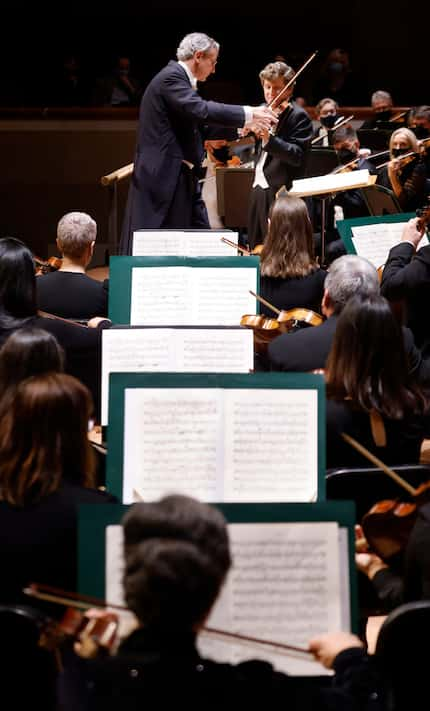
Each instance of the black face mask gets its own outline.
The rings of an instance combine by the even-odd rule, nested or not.
[[[389,121],[389,118],[390,120],[392,114],[391,110],[383,110],[385,111],[376,112],[375,119],[376,117],[376,121],[380,121],[382,122]]]
[[[411,128],[418,140],[426,138],[429,136],[429,129],[421,125],[414,127]]]
[[[394,148],[390,150],[394,158],[396,158],[407,153],[411,151],[411,149],[407,148]]]
[[[332,128],[339,116],[330,114],[324,117],[321,117],[320,120],[321,124],[326,128]]]
[[[358,158],[357,157],[356,151],[351,150],[351,149],[344,148],[336,151],[338,157],[341,164],[344,165]]]

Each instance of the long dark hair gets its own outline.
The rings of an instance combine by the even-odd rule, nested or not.
[[[0,348],[0,392],[14,387],[20,382],[28,377],[48,372],[64,372],[65,352],[56,339],[54,335],[44,330],[30,325],[14,331],[6,340]]]
[[[21,325],[35,316],[37,311],[36,298],[36,287],[33,257],[26,245],[16,238],[6,237],[0,239],[0,327],[11,329]]]
[[[11,504],[20,506],[37,501],[57,490],[63,481],[90,487],[95,486],[94,475],[95,462],[93,451],[87,437],[88,423],[92,410],[92,401],[88,390],[82,383],[70,375],[52,372],[28,378],[17,385],[14,396],[0,419],[0,497]]]
[[[318,266],[315,260],[312,228],[305,202],[299,198],[291,196],[284,196],[279,198],[272,204],[269,214],[270,223],[260,258],[261,276],[284,278],[292,278],[303,277],[316,270]]]
[[[365,411],[375,409],[384,416],[393,419],[400,419],[408,413],[422,413],[428,408],[428,399],[409,375],[402,330],[395,318],[387,301],[382,296],[374,296],[364,299],[356,297],[349,300],[338,319],[335,335],[326,366],[327,397],[337,400],[350,400],[353,405]]]

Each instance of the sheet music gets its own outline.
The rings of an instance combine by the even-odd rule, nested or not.
[[[207,626],[305,648],[311,638],[335,630],[340,630],[342,625],[338,524],[334,522],[322,523],[281,523],[229,524],[229,534],[234,565],[208,620]],[[298,655],[291,656],[268,651],[261,646],[247,649],[244,645],[210,639],[202,634],[199,639],[199,646],[204,656],[212,656],[218,660],[236,662],[254,658],[268,659],[279,670],[302,675],[325,674],[320,665]]]
[[[385,264],[390,249],[401,242],[401,237],[406,224],[404,221],[395,223],[389,222],[379,222],[372,224],[355,226],[351,227],[353,245],[357,254],[367,259],[377,268]],[[419,244],[417,249],[429,243],[428,238],[424,235]]]
[[[248,372],[254,368],[254,355],[253,332],[249,329],[180,329],[123,328],[119,329],[104,329],[102,336],[101,425],[108,425],[109,373],[113,372]]]
[[[317,392],[313,390],[295,390],[188,388],[130,388],[125,391],[123,486],[123,503],[131,503],[139,497],[150,501],[171,492],[183,493],[208,501],[311,501],[316,497],[318,472],[317,411]]]
[[[242,315],[256,312],[255,298],[250,295],[249,291],[257,291],[257,268],[239,268],[210,267],[156,267],[152,268],[136,267],[132,269],[131,305],[130,320],[131,325],[239,325]]]
[[[133,233],[132,256],[186,256],[190,257],[209,256],[234,256],[234,249],[221,241],[221,237],[226,237],[237,245],[239,233],[225,230],[180,231],[158,230],[138,230]]]
[[[334,630],[349,631],[349,610],[344,611],[349,602],[349,567],[342,540],[346,541],[346,529],[339,529],[337,522],[263,523],[228,524],[233,565],[207,622],[206,626],[305,648],[312,637]],[[269,661],[278,669],[292,674],[317,675],[329,673],[318,664],[298,653],[282,654],[262,645],[233,643],[229,640],[211,637],[202,632],[197,641],[202,655],[221,661],[237,662],[257,658]],[[124,604],[122,581],[124,565],[123,530],[120,525],[106,527],[106,599],[113,604]]]
[[[288,502],[311,501],[317,493],[318,460],[317,442],[318,424],[317,390],[287,390],[265,389],[233,390],[225,389],[225,426],[226,438],[224,456],[224,496],[226,501],[250,502],[281,501]]]
[[[331,173],[326,175],[308,178],[293,180],[292,186],[289,192],[292,195],[313,194],[333,192],[365,186],[369,184],[369,171],[366,169],[335,174]]]

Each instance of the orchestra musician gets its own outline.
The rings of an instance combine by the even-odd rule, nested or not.
[[[393,113],[392,109],[393,105],[393,101],[390,93],[384,90],[376,90],[371,97],[371,105],[373,113],[373,117],[363,122],[360,128],[363,129],[376,129],[386,125],[386,123],[390,121]]]
[[[317,148],[330,146],[332,143],[333,132],[329,130],[334,128],[335,121],[339,118],[338,111],[339,107],[336,101],[328,97],[327,97],[320,100],[315,107],[316,117],[320,124],[314,130],[312,143]]]
[[[277,120],[275,113],[267,107],[251,107],[226,104],[203,100],[197,92],[197,81],[204,81],[215,72],[220,45],[213,39],[202,33],[190,33],[182,39],[177,50],[177,61],[171,61],[151,80],[141,100],[136,152],[123,225],[120,249],[121,254],[131,254],[133,231],[139,229],[164,229],[209,228],[207,212],[201,196],[201,165],[204,155],[202,138],[200,128],[206,123],[240,128],[252,123],[258,130],[269,129]]]
[[[409,128],[399,128],[392,133],[389,144],[390,154],[390,162],[383,169],[378,178],[378,183],[392,190],[397,198],[403,211],[407,212],[415,210],[425,204],[428,191],[426,181],[426,167],[421,155],[418,141],[414,133]]]
[[[300,107],[290,100],[294,90],[294,82],[285,94],[285,101],[281,105],[282,111],[279,116],[279,122],[273,134],[267,127],[258,132],[255,157],[255,177],[250,196],[248,220],[248,242],[251,249],[264,241],[267,231],[267,220],[270,207],[278,190],[284,185],[289,190],[293,180],[304,175],[306,160],[312,136],[312,123],[307,113]],[[294,76],[293,69],[283,62],[273,62],[264,67],[259,75],[266,104],[270,104]]]
[[[219,663],[201,656],[196,645],[199,634],[219,594],[231,564],[231,558],[226,521],[218,509],[185,496],[171,495],[153,503],[134,504],[123,518],[125,560],[123,584],[127,606],[136,614],[139,625],[120,645],[115,656],[90,659],[76,659],[74,668],[66,668],[62,681],[61,708],[65,711],[73,711],[77,708],[131,711],[142,707],[202,709],[239,708],[256,709],[278,707],[280,698],[289,710],[310,709],[364,710],[379,693],[379,680],[371,658],[367,656],[359,639],[348,633],[331,633],[309,641],[309,651],[326,666],[335,669],[334,683],[315,683],[276,671],[269,663],[255,659],[238,664]],[[74,644],[78,654],[85,654],[85,638]]]

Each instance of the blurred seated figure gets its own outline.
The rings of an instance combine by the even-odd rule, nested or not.
[[[117,59],[116,63],[111,74],[105,76],[97,81],[95,90],[93,103],[96,105],[121,107],[122,106],[138,106],[142,93],[142,89],[140,81],[132,75],[130,70],[131,64],[130,58],[126,55],[120,55]]]
[[[360,128],[365,129],[377,129],[382,127],[386,128],[386,123],[393,117],[392,105],[393,107],[393,101],[390,93],[383,90],[378,90],[373,93],[371,99],[371,105],[373,113],[373,117],[365,121]]]
[[[70,54],[65,56],[61,66],[48,81],[50,81],[48,103],[55,107],[84,107],[90,105],[90,95],[91,89],[89,77],[85,73],[82,67],[80,59],[75,54]]]
[[[324,97],[330,97],[337,102],[339,106],[348,106],[361,105],[363,97],[362,83],[355,75],[351,68],[350,57],[348,51],[342,48],[334,48],[328,52],[320,68],[312,89],[313,95],[313,99],[315,104]]]
[[[348,433],[387,464],[413,464],[419,462],[421,446],[425,431],[425,416],[428,410],[429,402],[413,375],[409,371],[402,331],[387,301],[381,295],[364,299],[352,298],[346,305],[338,319],[331,349],[326,363],[327,419],[327,468],[335,468],[367,465],[366,459],[341,438],[342,433]]]
[[[302,199],[287,195],[276,199],[269,210],[268,231],[260,256],[260,295],[281,311],[299,307],[319,311],[324,290],[324,283],[326,272],[319,267],[315,259],[312,228],[305,203]],[[275,318],[273,311],[261,303],[259,312]]]
[[[197,647],[198,635],[205,623],[225,581],[231,562],[226,521],[216,508],[184,496],[172,495],[153,503],[134,504],[123,519],[125,564],[123,583],[126,602],[138,619],[139,627],[120,644],[115,656],[75,660],[76,670],[65,670],[60,701],[63,711],[73,711],[77,708],[132,711],[142,708],[186,708],[190,710],[277,708],[281,698],[289,710],[310,709],[365,710],[378,695],[378,682],[371,658],[367,656],[359,639],[349,633],[332,633],[310,641],[309,650],[326,666],[335,669],[333,683],[314,682],[275,671],[270,663],[256,659],[237,664],[221,663],[201,656]],[[80,655],[89,654],[84,635],[74,647]]]
[[[92,258],[97,234],[97,226],[94,220],[86,213],[72,212],[63,216],[60,220],[57,227],[57,246],[62,258],[62,263],[58,270],[39,276],[36,281],[38,306],[43,311],[65,318],[79,320],[88,320],[95,316],[107,316],[108,303],[107,280],[102,283],[93,279],[86,274],[86,270]]]

